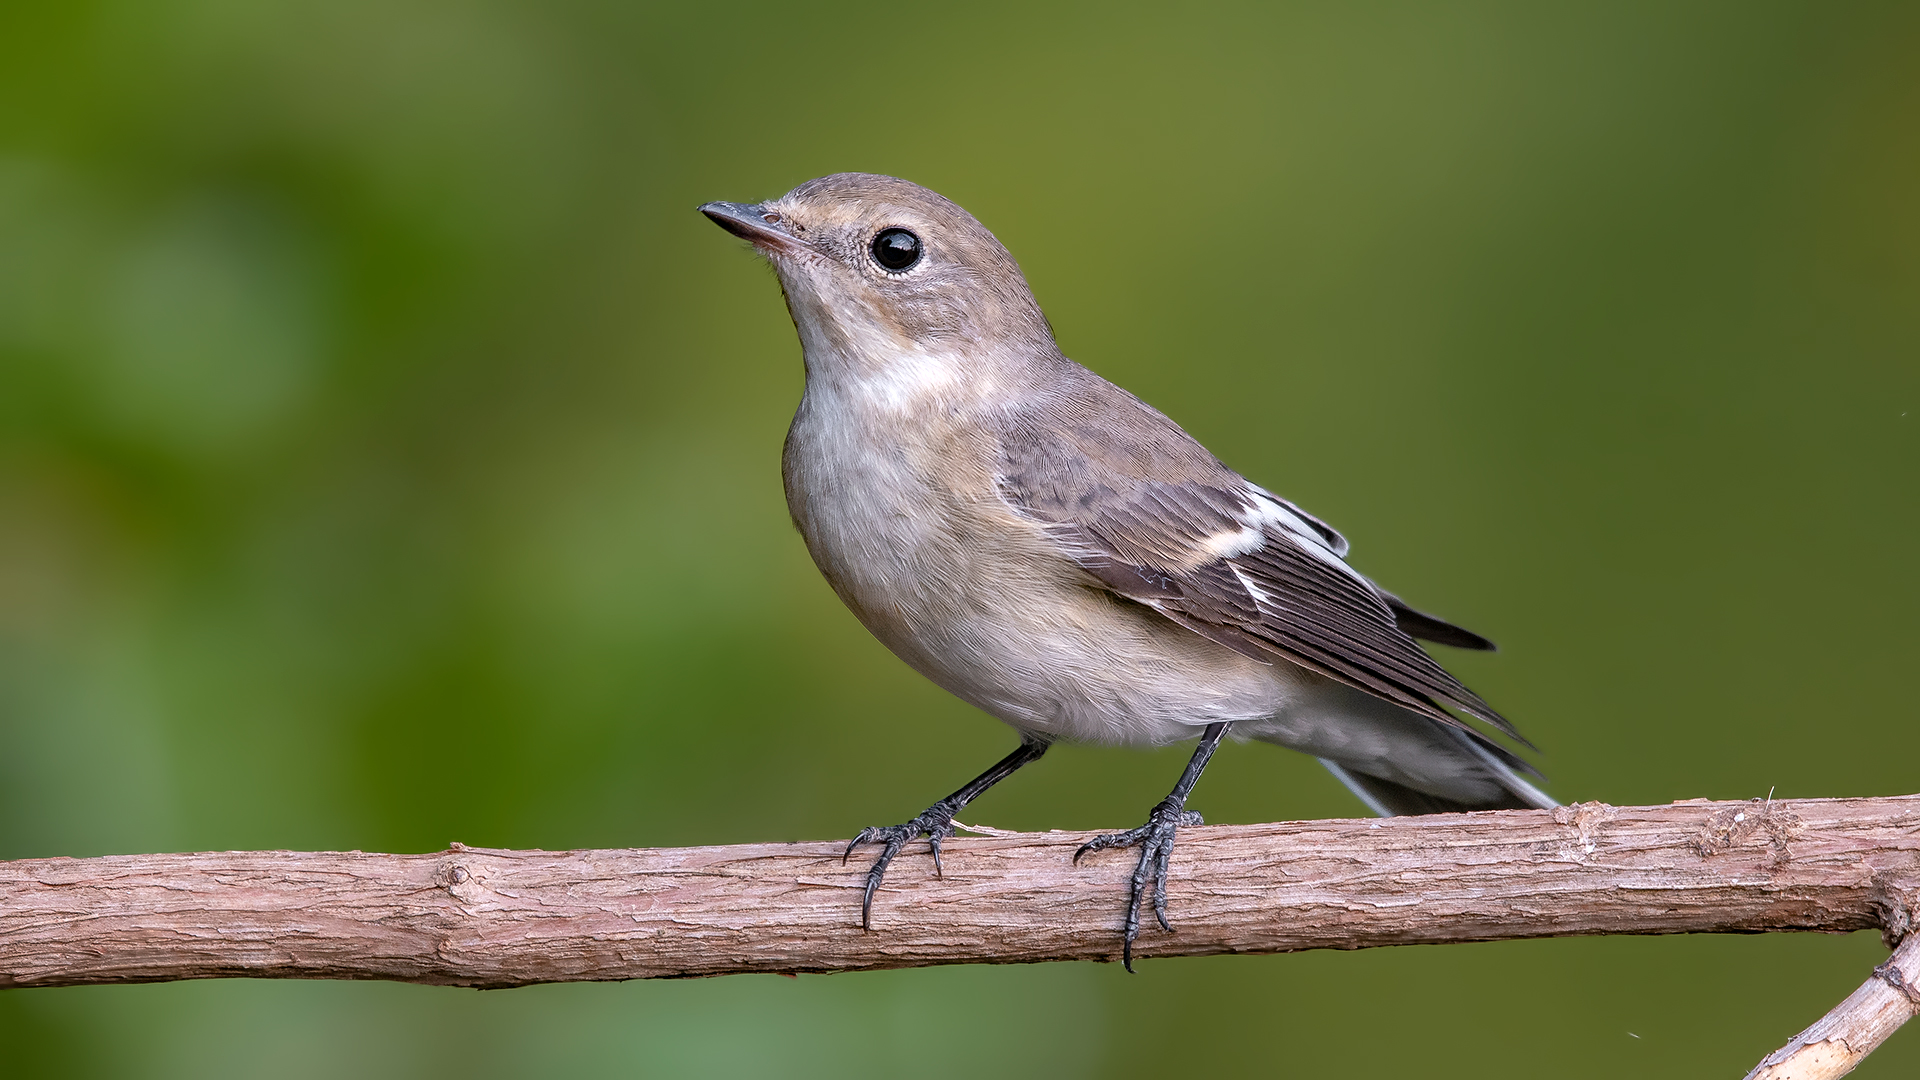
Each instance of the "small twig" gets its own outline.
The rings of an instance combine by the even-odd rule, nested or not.
[[[1747,1075],[1747,1080],[1828,1080],[1846,1075],[1905,1022],[1920,1012],[1920,933],[1910,932],[1888,961],[1875,968],[1871,976],[1843,1002],[1780,1049],[1769,1055]]]
[[[1018,831],[1001,829],[993,827],[971,825],[961,822],[956,819],[952,823],[955,828],[963,832],[975,835],[989,837],[1011,837],[1021,835]]]

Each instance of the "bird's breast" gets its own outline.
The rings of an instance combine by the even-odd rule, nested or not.
[[[896,631],[912,632],[951,615],[970,592],[954,586],[1012,557],[1012,549],[1030,544],[1035,528],[1013,515],[994,491],[991,446],[979,425],[939,404],[902,411],[838,389],[809,386],[787,438],[783,469],[788,507],[816,563],[840,597],[885,641]]]
[[[833,589],[867,628],[903,660],[944,688],[1027,732],[1062,738],[1125,742],[1169,742],[1189,734],[1191,724],[1265,714],[1272,706],[1271,670],[1099,589],[1035,522],[1015,514],[995,488],[998,447],[989,443],[992,425],[927,410],[902,422],[874,411],[870,402],[810,386],[787,439],[784,468],[788,504],[813,558]]]

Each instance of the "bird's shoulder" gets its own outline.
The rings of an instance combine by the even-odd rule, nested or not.
[[[1002,494],[1025,515],[1048,522],[1091,527],[1149,562],[1184,566],[1218,557],[1205,543],[1223,533],[1244,530],[1250,518],[1282,516],[1313,543],[1343,555],[1348,545],[1336,530],[1230,469],[1174,421],[1134,395],[1075,364],[1040,393],[1027,395],[1001,421],[997,478]]]

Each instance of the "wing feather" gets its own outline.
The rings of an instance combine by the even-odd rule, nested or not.
[[[1181,626],[1260,662],[1290,661],[1449,725],[1471,731],[1449,708],[1477,717],[1525,744],[1510,722],[1441,667],[1410,635],[1471,648],[1490,648],[1485,638],[1414,610],[1345,564],[1346,541],[1331,527],[1231,472],[1163,416],[1126,394],[1123,399],[1054,403],[1048,414],[1011,425],[1003,442],[999,492],[1014,511],[1045,526],[1063,551],[1109,591],[1151,607]]]

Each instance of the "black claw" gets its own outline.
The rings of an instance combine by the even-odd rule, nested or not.
[[[864,828],[849,844],[843,854],[843,866],[855,848],[865,843],[876,842],[884,845],[867,875],[863,893],[861,926],[866,930],[871,930],[871,911],[873,900],[889,865],[907,843],[924,836],[928,838],[937,878],[944,876],[941,861],[941,841],[953,833],[952,818],[955,811],[938,803],[914,819],[901,825]]]
[[[1167,898],[1167,879],[1169,871],[1172,843],[1170,837],[1167,845],[1162,849],[1157,863],[1155,896],[1154,901],[1156,918],[1161,927],[1169,933],[1173,932],[1173,928],[1166,916]]]
[[[853,851],[861,844],[873,840],[876,829],[869,827],[864,829],[851,840],[843,853],[843,866],[848,862]]]
[[[864,888],[862,908],[862,930],[871,930],[871,907],[874,896],[884,876],[886,868],[906,843],[906,838],[894,836],[887,839],[882,851],[869,871]]]
[[[848,845],[843,855],[843,866],[861,843],[884,841],[885,846],[867,875],[862,902],[862,928],[871,931],[871,910],[873,898],[891,861],[907,843],[921,836],[928,837],[936,877],[943,877],[941,842],[953,833],[953,817],[982,793],[1026,764],[1038,759],[1046,750],[1046,742],[1024,740],[1019,747],[974,779],[909,822],[896,826],[864,828]]]
[[[1147,896],[1151,895],[1155,919],[1164,931],[1175,930],[1166,915],[1166,883],[1177,827],[1204,823],[1201,815],[1165,801],[1155,807],[1144,826],[1125,832],[1099,836],[1082,845],[1072,858],[1075,863],[1086,853],[1117,847],[1139,847],[1142,852],[1130,878],[1130,889],[1123,929],[1123,967],[1132,973],[1132,948],[1139,931],[1141,908]]]
[[[1082,845],[1076,852],[1072,860],[1076,865],[1081,857],[1089,853],[1114,847],[1131,846],[1140,843],[1145,833],[1145,829],[1136,829],[1123,833],[1102,835]]]

